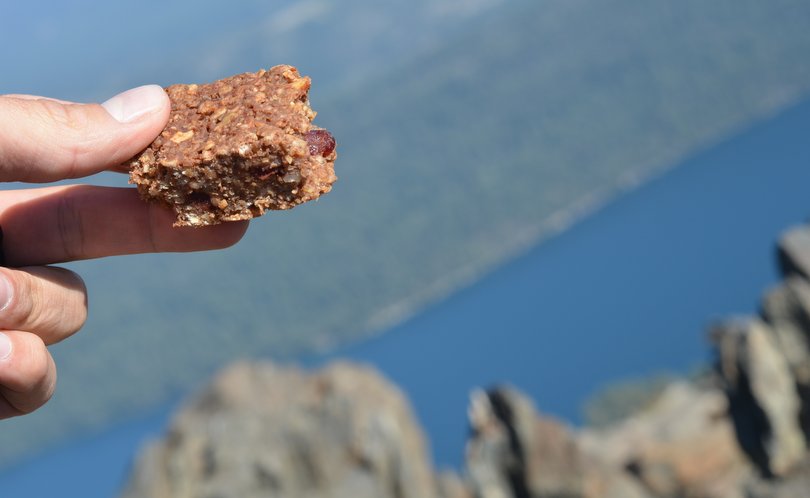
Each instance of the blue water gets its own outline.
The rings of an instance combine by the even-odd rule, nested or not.
[[[563,234],[539,246],[465,290],[376,339],[341,350],[338,355],[373,364],[406,391],[432,443],[434,459],[441,466],[459,466],[463,449],[467,395],[474,388],[507,381],[529,393],[542,410],[579,424],[582,400],[613,380],[664,371],[685,372],[709,359],[704,330],[709,321],[729,314],[754,312],[763,289],[777,280],[772,244],[782,230],[810,215],[810,99],[738,136],[693,157],[666,175],[625,196]],[[0,473],[0,497],[56,496],[89,498],[114,496],[130,464],[132,455],[145,437],[158,434],[166,422],[170,407],[61,447]],[[316,365],[338,354],[306,361]]]

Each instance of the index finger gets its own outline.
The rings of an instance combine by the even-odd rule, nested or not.
[[[3,247],[7,265],[12,266],[41,265],[116,255],[156,252],[184,252],[217,249],[232,245],[240,239],[247,228],[247,222],[229,222],[209,227],[173,227],[174,215],[169,209],[141,200],[136,189],[85,185],[75,185],[0,192],[0,224],[3,234]]]

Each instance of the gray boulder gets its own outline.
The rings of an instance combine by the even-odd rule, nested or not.
[[[776,342],[790,367],[802,405],[800,416],[802,428],[807,438],[810,438],[810,282],[801,277],[794,276],[788,278],[784,283],[766,294],[762,303],[762,317],[772,328]]]

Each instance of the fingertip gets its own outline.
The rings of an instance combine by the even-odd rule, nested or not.
[[[244,236],[249,226],[249,220],[243,221],[233,221],[224,223],[217,226],[220,233],[219,237],[222,244],[219,248],[225,248],[230,247],[238,243]]]
[[[239,242],[245,234],[249,226],[249,220],[228,221],[215,225],[196,227],[185,226],[179,227],[172,226],[177,217],[170,209],[154,204],[149,204],[150,238],[154,243],[151,252],[189,252],[224,249],[232,246]]]
[[[181,238],[175,239],[181,246],[173,250],[188,251],[213,250],[224,249],[232,246],[238,243],[246,233],[250,222],[246,220],[244,221],[230,221],[215,225],[203,227],[187,227],[171,228],[172,231],[179,233],[184,232]]]
[[[33,333],[17,331],[2,331],[0,335],[0,342],[6,341],[9,346],[6,356],[0,360],[0,394],[5,402],[0,405],[6,405],[6,409],[0,409],[0,418],[7,416],[26,414],[34,411],[46,403],[52,396],[55,390],[56,380],[56,370],[54,361],[41,339]],[[8,409],[12,409],[12,413],[6,413]]]

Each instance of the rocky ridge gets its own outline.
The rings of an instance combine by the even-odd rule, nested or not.
[[[715,355],[713,372],[698,382],[673,382],[644,410],[607,428],[575,430],[538,412],[530,398],[511,387],[503,386],[471,393],[468,415],[470,429],[463,474],[437,473],[430,462],[427,443],[402,392],[370,368],[340,362],[313,374],[264,362],[235,364],[223,372],[177,414],[164,438],[149,445],[142,453],[122,496],[159,498],[294,497],[334,498],[805,498],[810,491],[810,227],[800,227],[786,232],[777,249],[784,280],[764,295],[759,316],[732,318],[712,326],[710,335]]]

